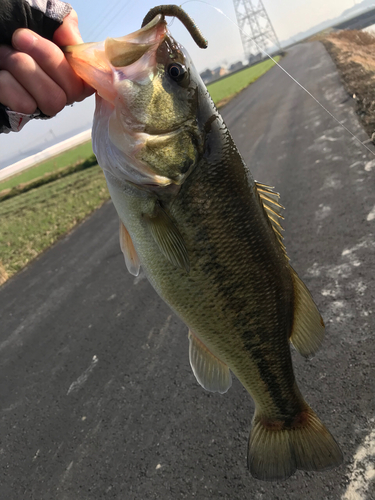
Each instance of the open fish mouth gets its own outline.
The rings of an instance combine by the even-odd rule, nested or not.
[[[108,38],[104,41],[87,43],[64,47],[63,50],[67,59],[77,74],[97,91],[99,95],[109,102],[114,103],[117,93],[114,87],[116,81],[127,80],[137,83],[142,83],[146,80],[152,78],[156,69],[156,51],[168,33],[167,25],[162,15],[158,15],[140,30],[123,37],[115,38]]]
[[[105,52],[111,64],[115,67],[124,67],[132,65],[136,62],[148,51],[162,42],[166,33],[166,24],[161,15],[158,15],[145,26],[133,34],[118,38],[107,38],[105,42]]]

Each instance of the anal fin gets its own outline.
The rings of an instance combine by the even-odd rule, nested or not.
[[[232,381],[230,371],[227,365],[209,351],[210,350],[189,330],[189,357],[191,366],[194,374],[199,384],[208,391],[214,392],[218,392],[222,394],[228,391],[232,384]]]
[[[305,285],[298,276],[294,269],[290,267],[294,288],[294,316],[292,332],[290,340],[299,353],[305,357],[309,357],[315,354],[320,347],[324,337],[325,329],[323,320],[312,298],[310,293]]]
[[[126,228],[120,219],[119,234],[120,246],[124,256],[126,266],[130,274],[137,276],[139,275],[140,266],[140,262],[133,243],[131,238]]]

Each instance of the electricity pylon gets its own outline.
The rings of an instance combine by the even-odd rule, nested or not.
[[[246,57],[251,60],[259,54],[263,57],[262,50],[266,51],[270,47],[275,46],[277,51],[281,49],[280,44],[275,31],[264,7],[262,0],[233,0],[242,41],[243,46]]]

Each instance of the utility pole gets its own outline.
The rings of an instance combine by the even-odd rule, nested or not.
[[[269,47],[275,46],[276,51],[281,50],[280,44],[275,31],[263,4],[263,0],[233,0],[243,46],[245,54],[250,62],[254,62],[264,56],[262,50],[267,52]]]

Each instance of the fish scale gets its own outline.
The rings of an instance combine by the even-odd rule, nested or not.
[[[184,48],[174,40],[168,30],[163,15],[176,14],[192,32],[195,26],[178,7],[161,6],[151,11],[149,22],[139,31],[118,39],[108,39],[105,43],[81,45],[66,48],[67,57],[76,72],[97,90],[97,108],[94,121],[93,140],[95,154],[104,171],[111,196],[119,216],[121,245],[129,271],[136,275],[141,267],[157,292],[189,328],[189,361],[198,382],[207,390],[225,394],[231,384],[231,370],[253,398],[255,407],[248,448],[248,466],[254,477],[264,480],[283,480],[297,469],[321,471],[341,464],[342,454],[335,440],[303,398],[295,381],[290,350],[290,341],[303,356],[312,356],[320,346],[324,335],[324,323],[307,289],[289,263],[281,234],[282,207],[278,195],[268,186],[255,182]]]

